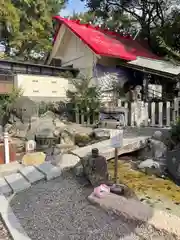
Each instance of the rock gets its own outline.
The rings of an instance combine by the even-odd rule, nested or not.
[[[62,132],[61,137],[61,144],[63,144],[74,145],[75,143],[75,136],[73,131],[68,129],[66,129]]]
[[[166,168],[166,164],[164,164],[160,162],[155,161],[152,159],[146,159],[145,161],[141,162],[138,166],[139,169],[149,175],[155,175],[159,177],[163,176],[164,173]]]
[[[102,183],[107,183],[108,181],[108,170],[106,158],[100,155],[99,156],[99,151],[97,148],[93,148],[91,154],[89,154],[81,161],[83,166],[85,176],[86,176],[93,186],[98,186]]]
[[[75,176],[80,177],[84,176],[83,166],[80,161],[79,163],[77,163],[73,170],[73,171],[75,175]]]
[[[86,133],[76,133],[75,136],[75,144],[79,146],[80,147],[81,147],[85,146],[89,144],[91,140],[90,136]]]
[[[62,154],[56,157],[56,165],[60,167],[62,170],[72,168],[77,165],[77,163],[81,162],[80,161],[80,158],[79,157],[72,154]]]
[[[27,166],[34,165],[36,165],[34,166],[39,165],[45,162],[46,155],[42,152],[36,152],[32,153],[27,153],[23,156],[22,160],[22,164],[26,165]]]
[[[24,96],[22,96],[15,101],[13,105],[13,115],[20,119],[25,123],[25,122],[29,123],[29,119],[30,120],[32,116],[37,116],[38,112],[38,107],[36,103],[29,98]]]
[[[92,136],[97,139],[102,139],[103,140],[111,138],[110,137],[110,131],[109,130],[101,129],[94,129],[92,133]]]
[[[180,149],[176,149],[178,150],[168,151],[167,154],[167,167],[169,172],[172,176],[173,178],[179,182],[180,180]]]
[[[16,151],[17,153],[21,153],[24,152],[25,148],[25,141],[22,140],[18,138],[12,138],[12,142],[16,145]]]
[[[146,159],[145,161],[141,162],[138,166],[139,169],[154,168],[159,168],[159,163],[158,163],[152,159]]]
[[[162,140],[162,132],[160,131],[156,131],[153,135],[151,139],[148,139],[147,144],[147,145],[144,149],[140,151],[140,158],[144,159],[148,158],[152,158],[157,161],[164,162],[165,162],[166,153],[167,151],[167,147]]]

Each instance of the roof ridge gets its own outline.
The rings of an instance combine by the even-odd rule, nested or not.
[[[123,35],[117,32],[113,31],[110,30],[106,28],[102,28],[89,23],[82,23],[81,24],[80,19],[74,20],[62,17],[58,15],[57,15],[53,17],[53,19],[60,20],[63,22],[72,22],[82,26],[87,26],[85,27],[90,28],[101,32],[105,34],[107,34],[111,36],[115,36],[120,37],[125,39],[129,39],[134,40],[130,34]]]

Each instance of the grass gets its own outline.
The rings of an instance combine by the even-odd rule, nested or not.
[[[174,202],[180,202],[180,187],[179,187],[170,180],[166,179],[166,180],[152,176],[147,175],[141,172],[131,169],[131,164],[126,162],[120,161],[119,159],[118,164],[118,179],[129,187],[138,195],[147,195],[152,198],[157,199],[162,196],[163,197]],[[108,162],[109,173],[113,176],[114,176],[114,162],[113,160]]]

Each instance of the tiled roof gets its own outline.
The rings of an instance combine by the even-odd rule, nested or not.
[[[149,50],[143,47],[140,43],[129,36],[122,36],[118,33],[107,30],[99,29],[101,28],[97,27],[87,24],[82,24],[78,21],[71,20],[58,16],[56,16],[53,18],[61,24],[63,24],[66,26],[79,38],[87,45],[88,45],[90,49],[94,52],[99,55],[112,57],[117,58],[118,58],[129,61],[136,60],[138,56],[148,58],[155,59],[159,58]]]

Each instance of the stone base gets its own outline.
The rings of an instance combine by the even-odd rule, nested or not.
[[[108,211],[112,211],[116,214],[120,216],[122,216],[122,215],[128,219],[126,220],[130,219],[151,225],[157,229],[166,231],[170,233],[172,233],[179,237],[180,237],[180,218],[174,215],[170,214],[166,212],[151,208],[151,207],[136,200],[132,199],[127,199],[121,196],[117,196],[117,195],[111,193],[106,195],[105,197],[100,199],[94,196],[93,192],[88,198],[89,201],[93,204],[95,204],[103,208],[104,210]]]

